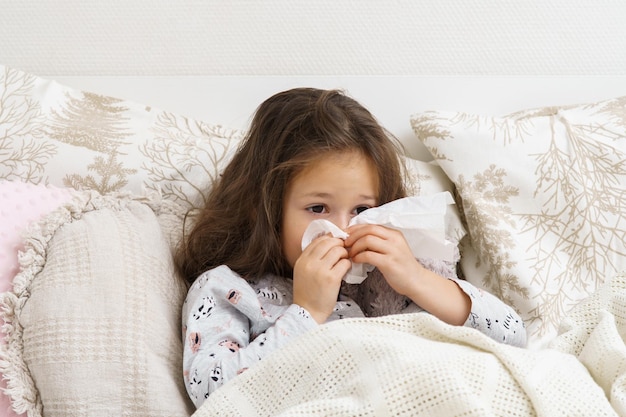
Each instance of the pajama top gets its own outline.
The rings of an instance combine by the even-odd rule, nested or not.
[[[199,407],[213,391],[292,339],[319,325],[304,308],[292,303],[292,281],[285,278],[268,275],[251,284],[226,266],[219,266],[200,275],[189,289],[182,311],[184,344],[183,361],[183,372],[186,389],[195,406]],[[471,311],[464,325],[477,329],[497,341],[518,346],[526,346],[526,333],[523,322],[515,311],[496,297],[475,287],[467,281],[449,277],[471,298]],[[364,316],[360,308],[351,300],[341,295],[328,321],[344,318]],[[424,311],[412,302],[402,312]]]

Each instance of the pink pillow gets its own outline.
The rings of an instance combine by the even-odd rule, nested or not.
[[[70,200],[72,194],[70,189],[12,181],[0,180],[0,292],[12,290],[12,282],[19,270],[18,257],[18,251],[23,249],[22,233],[26,230],[29,224],[39,220],[58,207]],[[3,393],[6,386],[4,379],[0,380],[0,415],[8,417],[18,417],[11,409],[10,399]],[[2,343],[4,343],[4,334],[0,332]]]

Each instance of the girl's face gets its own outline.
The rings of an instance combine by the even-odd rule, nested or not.
[[[327,219],[343,230],[347,228],[349,220],[364,210],[378,205],[378,172],[373,163],[361,153],[356,151],[347,151],[337,154],[325,154],[316,159],[294,177],[287,186],[283,201],[283,212],[281,234],[281,242],[283,253],[289,265],[293,268],[295,262],[301,254],[301,242],[303,234],[310,222],[316,219]]]

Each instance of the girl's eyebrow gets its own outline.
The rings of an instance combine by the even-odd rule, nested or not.
[[[331,195],[330,193],[320,192],[311,192],[300,195],[303,197],[318,197],[323,198],[330,197]]]
[[[305,193],[300,195],[300,197],[305,198],[328,198],[333,196],[329,193],[323,192],[308,192],[310,193]],[[357,196],[360,199],[372,201],[377,201],[377,197],[375,196],[362,194]]]

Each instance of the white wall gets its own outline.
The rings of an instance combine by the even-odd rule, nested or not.
[[[0,0],[0,63],[41,75],[311,75],[626,75],[626,2],[621,0],[256,0]]]

